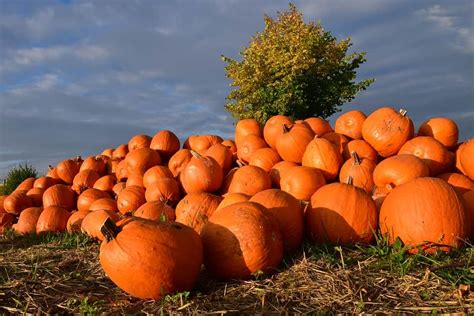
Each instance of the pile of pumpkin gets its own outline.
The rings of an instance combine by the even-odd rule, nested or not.
[[[338,116],[333,129],[327,121],[315,117],[293,122],[290,118],[280,115],[270,118],[263,127],[253,119],[240,120],[236,125],[234,141],[214,135],[192,135],[185,141],[182,150],[178,137],[169,130],[161,130],[155,136],[137,135],[118,147],[105,149],[100,155],[61,161],[43,177],[27,179],[11,195],[0,197],[0,226],[2,230],[8,227],[21,234],[63,231],[82,232],[101,241],[100,262],[107,275],[123,290],[139,298],[159,298],[165,294],[192,289],[203,265],[211,274],[220,279],[247,278],[260,271],[271,273],[276,271],[285,253],[298,250],[305,235],[311,242],[348,245],[373,243],[375,233],[385,234],[391,244],[398,238],[414,252],[448,251],[462,246],[474,233],[474,139],[458,145],[458,128],[452,120],[445,118],[432,118],[423,123],[415,136],[414,126],[406,111],[383,107],[367,116],[360,111],[351,111]]]

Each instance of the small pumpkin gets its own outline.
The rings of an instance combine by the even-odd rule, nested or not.
[[[186,193],[209,192],[215,192],[221,187],[224,177],[222,168],[215,159],[211,157],[201,156],[200,154],[193,151],[193,157],[189,163],[184,168],[179,175],[181,184]]]
[[[128,143],[127,147],[129,152],[131,152],[137,149],[148,148],[150,147],[150,144],[152,139],[149,135],[139,134],[141,135],[136,135],[131,138]]]
[[[375,162],[378,160],[377,155],[378,155],[376,151],[365,140],[359,139],[355,139],[357,140],[352,140],[345,144],[343,151],[343,160],[345,161],[351,158],[351,153],[355,151],[360,158],[366,158],[371,160]]]
[[[157,300],[176,292],[190,291],[199,276],[203,259],[203,249],[201,240],[198,234],[188,227],[179,223],[154,221],[134,217],[123,220],[115,224],[109,220],[105,223],[102,229],[107,240],[101,244],[99,257],[101,265],[107,275],[117,286],[132,296],[142,299],[152,299]]]
[[[106,175],[96,180],[93,186],[94,189],[97,189],[108,193],[111,194],[113,193],[113,188],[115,185],[117,181],[115,175]]]
[[[281,178],[293,167],[298,166],[298,164],[291,162],[286,161],[282,161],[277,163],[272,167],[272,168],[269,173],[271,178],[272,186],[275,188],[280,188],[280,186]]]
[[[233,204],[241,202],[245,202],[249,200],[250,198],[249,196],[241,193],[228,193],[223,196],[224,197],[222,201],[219,204],[216,210],[220,209]]]
[[[215,144],[221,143],[223,140],[220,136],[214,135],[191,135],[185,142],[182,148],[189,149],[196,152],[201,155],[204,155],[208,148]]]
[[[16,191],[27,191],[34,187],[34,184],[37,179],[33,177],[31,177],[24,180],[19,184],[15,190]]]
[[[470,179],[474,181],[474,158],[473,160],[474,154],[474,138],[472,138],[467,141],[464,144],[460,157],[460,162],[465,175],[469,177]]]
[[[373,173],[376,166],[375,162],[369,159],[365,158],[360,158],[355,151],[352,154],[352,159],[347,160],[342,166],[340,171],[339,178],[340,182],[344,182],[350,176],[353,180],[353,185],[357,187],[361,188],[369,194],[373,192],[374,186]]]
[[[113,212],[118,212],[117,202],[113,199],[109,197],[105,197],[96,200],[91,203],[88,209],[91,211],[104,210],[110,211]]]
[[[237,146],[237,155],[238,159],[246,163],[248,163],[250,159],[254,152],[255,152],[259,149],[268,147],[266,143],[261,137],[254,135],[247,135],[241,139]]]
[[[180,173],[191,160],[193,156],[190,149],[181,149],[172,156],[168,162],[168,167],[172,173],[175,178],[178,178]]]
[[[62,161],[56,166],[56,170],[57,174],[61,180],[67,184],[72,184],[74,178],[79,171],[82,163],[82,159],[79,157],[77,157],[73,159],[67,159]]]
[[[262,148],[257,150],[252,154],[252,155],[249,161],[249,165],[251,165],[256,166],[261,168],[267,172],[270,172],[275,164],[279,163],[281,161],[281,157],[280,156],[274,149],[270,148]]]
[[[144,175],[139,174],[135,174],[131,173],[133,174],[129,174],[126,182],[126,186],[137,186],[144,187],[143,179]]]
[[[68,220],[71,214],[68,210],[62,207],[58,206],[49,206],[44,208],[39,217],[36,226],[36,233],[39,234],[49,232],[61,232],[66,231],[67,225]]]
[[[36,227],[38,219],[43,209],[42,207],[31,207],[26,209],[19,215],[18,222],[11,227],[17,234],[24,235],[34,233],[36,232]]]
[[[128,177],[128,165],[126,160],[124,159],[117,164],[115,174],[118,181],[126,181],[126,180]]]
[[[334,145],[341,155],[343,154],[344,149],[347,145],[349,141],[349,139],[345,136],[341,134],[335,133],[337,132],[330,132],[323,135],[322,138],[324,138],[331,142]]]
[[[98,190],[93,188],[89,188],[79,195],[78,199],[77,200],[77,210],[81,211],[84,210],[89,210],[92,203],[97,200],[104,198],[110,198],[110,195],[106,192]]]
[[[160,201],[150,201],[152,202],[147,202],[139,207],[133,214],[135,216],[155,221],[172,221],[176,220],[175,211],[171,206],[164,202]]]
[[[316,137],[307,146],[302,159],[302,165],[318,169],[328,181],[336,178],[338,174],[340,168],[342,164],[342,156],[340,152],[331,142],[324,138]]]
[[[362,128],[362,133],[364,140],[368,142],[379,154],[381,156],[385,158],[395,155],[406,142],[413,137],[414,131],[413,123],[407,115],[407,111],[402,109],[398,112],[389,107],[383,107],[378,109],[369,115],[364,122]]]
[[[99,177],[105,175],[106,173],[106,161],[100,156],[90,156],[84,160],[80,167],[80,171],[88,170],[92,170],[96,171],[99,176]]]
[[[271,188],[271,179],[268,173],[264,170],[259,167],[255,166],[248,165],[238,168],[234,173],[229,185],[228,192],[231,193],[240,193],[252,196],[257,193],[264,190]]]
[[[264,126],[263,132],[264,140],[271,148],[276,149],[276,143],[278,139],[283,133],[283,125],[287,125],[289,126],[295,124],[292,120],[286,116],[282,115],[276,115],[267,120]]]
[[[305,201],[309,201],[312,195],[320,188],[326,184],[326,181],[324,177],[321,172],[314,168],[310,167],[300,166],[295,167],[291,168],[291,172],[287,172],[281,179],[280,184],[281,190],[289,194],[295,198],[299,200]]]
[[[437,140],[447,148],[453,148],[457,144],[458,140],[459,133],[458,128],[455,122],[449,118],[441,117],[436,118],[431,118],[421,124],[418,131],[418,136],[428,136],[432,137]]]
[[[81,231],[93,239],[96,239],[102,242],[105,238],[102,232],[101,233],[101,228],[104,222],[108,219],[113,220],[111,221],[116,222],[119,220],[119,216],[117,213],[105,210],[100,210],[96,211],[92,211],[87,214],[83,219],[81,225]]]
[[[474,190],[474,182],[467,177],[459,173],[444,173],[439,175],[438,174],[438,178],[445,180],[448,183],[453,186],[454,190],[461,195],[469,191]]]
[[[328,121],[318,117],[311,117],[306,119],[303,121],[309,125],[309,126],[313,131],[315,135],[321,136],[325,134],[333,131]]]
[[[240,202],[221,209],[212,215],[209,222],[202,229],[201,236],[204,247],[204,265],[211,274],[220,279],[246,279],[251,277],[253,273],[260,271],[267,273],[275,273],[283,257],[283,240],[277,220],[262,205],[252,202]]]
[[[297,163],[301,163],[302,157],[307,145],[311,142],[315,135],[313,131],[308,127],[303,124],[296,124],[292,126],[283,125],[283,134],[278,137],[276,144],[276,148],[278,153],[283,160]]]
[[[60,180],[58,179],[47,176],[43,177],[41,177],[37,179],[34,181],[33,188],[37,188],[45,190],[51,186],[60,183]]]
[[[234,138],[237,145],[238,147],[240,144],[241,140],[243,140],[246,136],[251,135],[255,135],[260,138],[263,138],[263,128],[259,122],[257,120],[253,119],[243,119],[238,121],[236,125],[235,130]]]
[[[146,188],[150,187],[156,181],[161,178],[168,178],[172,179],[174,178],[173,174],[170,169],[166,166],[155,166],[147,170],[143,176],[143,186]]]
[[[26,194],[28,196],[31,198],[33,206],[37,207],[42,206],[43,202],[42,203],[42,198],[45,190],[40,188],[33,188],[29,190],[28,190]]]
[[[218,164],[220,165],[223,171],[223,174],[227,174],[230,169],[231,169],[233,161],[233,155],[231,150],[226,146],[220,143],[219,144],[215,144],[208,148],[206,152],[205,151],[205,156],[211,157],[215,159]]]
[[[117,158],[124,159],[128,153],[129,152],[128,145],[126,144],[119,144],[121,145],[117,146],[112,155],[112,158]]]
[[[66,230],[70,233],[74,233],[81,232],[81,227],[83,219],[91,212],[88,210],[83,210],[81,211],[76,211],[72,213],[67,222],[66,226]]]
[[[214,212],[222,200],[221,196],[216,195],[205,192],[199,193],[192,193],[185,196],[177,205],[175,211],[176,217],[176,221],[193,228],[196,232],[200,233],[203,226],[208,220],[208,219]]]
[[[149,148],[138,148],[128,153],[125,160],[127,164],[127,170],[128,174],[136,174],[143,175],[150,168],[157,165],[161,164],[161,158],[157,151]]]
[[[75,192],[70,188],[72,187],[65,185],[61,184],[57,184],[50,187],[44,192],[43,197],[43,207],[46,208],[50,206],[58,206],[66,209],[67,210],[73,210],[76,205],[76,196]]]
[[[57,173],[57,169],[50,165],[48,165],[48,171],[46,175],[48,177],[50,177],[59,181],[62,182],[62,181]]]
[[[140,206],[146,202],[145,195],[145,189],[141,187],[137,186],[129,186],[124,189],[118,193],[117,198],[117,206],[119,211],[123,214],[136,211]]]
[[[114,152],[114,148],[107,148],[103,150],[100,155],[107,156],[105,157],[112,158],[113,152]]]
[[[233,158],[234,162],[237,158],[237,147],[234,141],[229,139],[225,139],[221,144],[229,148],[229,149],[232,153]]]
[[[22,190],[18,190],[13,192],[4,199],[3,204],[3,209],[8,213],[15,215],[19,214],[25,209],[33,206],[33,200],[27,195],[27,191]]]
[[[155,134],[152,139],[150,144],[150,148],[156,150],[164,160],[169,160],[180,148],[180,142],[177,136],[172,132],[168,130],[162,130]]]
[[[84,191],[88,189],[93,187],[95,183],[100,177],[99,173],[97,171],[90,169],[85,169],[76,174],[76,175],[73,180],[72,187],[72,188],[77,194],[81,194]]]
[[[362,127],[365,120],[366,116],[362,111],[354,110],[345,113],[341,115],[336,119],[335,124],[335,132],[343,135],[348,137],[352,139],[362,139]]]
[[[172,205],[176,205],[179,201],[181,197],[181,190],[179,184],[175,179],[165,178],[159,178],[150,186],[146,189],[145,193],[145,197],[147,202],[154,201],[159,201],[168,202]]]

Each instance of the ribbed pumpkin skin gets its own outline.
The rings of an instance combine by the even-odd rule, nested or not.
[[[191,160],[193,156],[190,149],[181,149],[172,156],[168,162],[168,167],[172,173],[175,178],[178,178],[180,173]]]
[[[308,234],[313,241],[317,243],[332,243],[346,245],[352,245],[358,243],[368,244],[372,242],[374,238],[374,233],[377,229],[378,219],[378,214],[376,206],[370,195],[361,189],[352,185],[343,183],[333,183],[322,187],[312,196],[310,206],[306,212],[306,221]]]
[[[89,169],[84,169],[86,170],[79,171],[73,179],[72,188],[77,194],[81,194],[84,191],[88,189],[93,187],[95,183],[100,177],[99,173],[97,171]]]
[[[210,148],[213,145],[219,143],[220,143],[224,140],[219,136],[215,135],[192,135],[187,139],[183,145],[183,148],[188,149],[189,149],[196,152],[201,155],[205,155],[205,153],[209,147]]]
[[[81,232],[81,227],[83,219],[91,212],[88,210],[84,210],[82,211],[77,211],[72,213],[67,222],[66,227],[67,231],[71,233],[74,232]]]
[[[232,166],[233,160],[233,155],[230,149],[226,146],[222,144],[215,144],[208,148],[205,154],[205,156],[212,157],[221,166],[224,175],[228,173]]]
[[[15,190],[16,191],[27,191],[34,187],[34,182],[38,179],[31,177],[24,180],[19,184]]]
[[[96,180],[93,186],[94,189],[96,189],[107,192],[111,194],[113,193],[113,188],[116,183],[116,177],[113,175],[106,175]]]
[[[106,192],[91,188],[85,191],[81,194],[79,196],[77,200],[77,209],[80,211],[85,210],[89,210],[92,203],[97,200],[104,198],[110,198],[110,195]]]
[[[270,189],[258,193],[251,198],[249,202],[254,202],[263,206],[277,219],[282,236],[285,250],[289,252],[296,250],[301,244],[303,238],[304,226],[304,217],[303,210],[299,201],[289,194],[283,191],[276,189]]]
[[[402,147],[399,152],[399,154],[411,154],[423,160],[427,165],[430,171],[430,176],[435,176],[440,173],[446,170],[448,165],[448,153],[445,147],[439,142],[432,137],[424,136],[418,136],[406,142]]]
[[[335,132],[331,132],[327,133],[322,136],[321,137],[326,139],[332,143],[336,148],[342,156],[345,147],[349,143],[349,139],[345,136],[341,134],[339,134]]]
[[[131,173],[133,174],[128,174],[128,179],[127,177],[126,185],[127,187],[131,186],[135,186],[144,187],[143,179],[143,175],[139,174],[135,174]]]
[[[451,186],[441,179],[425,177],[426,178],[418,178],[407,183],[396,187],[385,199],[380,212],[380,229],[382,234],[387,234],[391,245],[398,236],[406,246],[419,246],[427,242],[447,245],[458,249],[462,244],[462,239],[466,237],[467,230],[465,213],[460,199]],[[430,247],[430,245],[423,245],[422,250],[428,252],[433,252],[437,249],[449,252],[450,247]],[[411,252],[417,252],[416,248]]]
[[[261,148],[254,152],[249,161],[249,165],[251,165],[256,166],[261,168],[267,172],[270,172],[274,165],[281,161],[281,157],[279,155],[274,149],[270,148]]]
[[[61,232],[66,231],[67,224],[68,220],[71,215],[65,208],[57,206],[50,206],[44,208],[39,217],[36,226],[36,233],[38,234],[46,232]]]
[[[134,214],[134,216],[156,221],[174,221],[176,218],[175,211],[172,207],[165,203],[161,201],[151,201],[153,202],[148,202],[140,206]]]
[[[20,214],[24,209],[28,208],[33,206],[33,200],[27,195],[27,191],[22,190],[18,190],[13,192],[4,199],[3,204],[4,211],[11,214],[16,215]]]
[[[117,203],[115,200],[109,197],[105,197],[107,198],[101,198],[96,200],[90,204],[89,209],[91,211],[103,210],[107,210],[113,212],[118,212]]]
[[[196,232],[200,233],[202,228],[215,211],[222,200],[221,196],[216,195],[204,192],[199,193],[192,193],[185,196],[177,205],[175,211],[176,217],[176,221],[193,228]]]
[[[222,279],[243,279],[250,278],[253,272],[261,271],[268,273],[274,273],[283,256],[283,241],[277,220],[262,205],[251,202],[241,202],[226,207],[214,213],[210,220],[203,228],[201,235],[204,247],[204,263],[207,270],[216,277]]]
[[[320,171],[314,168],[302,166],[297,166],[292,168],[291,167],[291,172],[287,172],[281,179],[280,184],[281,190],[291,195],[298,200],[309,201],[312,195],[320,188],[326,184],[326,180]]]
[[[81,231],[86,234],[90,237],[98,240],[103,241],[105,237],[104,236],[100,229],[102,225],[109,217],[113,222],[117,222],[119,219],[119,215],[113,212],[104,210],[99,210],[97,211],[93,211],[88,213],[83,219],[81,225]]]
[[[346,161],[340,169],[339,180],[342,183],[346,183],[349,176],[353,178],[353,185],[362,189],[368,193],[372,193],[374,186],[373,173],[376,166],[375,162],[369,159],[365,158],[361,158],[357,156],[356,158],[354,157]]]
[[[365,140],[359,139],[355,139],[357,140],[352,140],[345,144],[343,151],[343,160],[345,161],[351,158],[351,153],[355,151],[358,155],[361,158],[365,158],[375,161],[373,162],[377,162],[378,158],[377,155],[378,155],[376,151]]]
[[[118,146],[117,147],[114,151],[112,155],[112,158],[125,158],[129,151],[128,149],[128,145],[126,144],[122,144]]]
[[[259,122],[254,119],[242,119],[237,122],[235,129],[234,138],[237,145],[239,145],[241,140],[247,136],[250,135],[255,135],[261,138],[263,138],[263,128],[260,124]]]
[[[462,166],[463,172],[466,175],[472,180],[474,181],[474,158],[473,160],[474,154],[474,138],[471,138],[471,139],[464,143],[460,158],[460,162]]]
[[[146,189],[145,193],[145,197],[147,202],[154,201],[164,201],[168,202],[172,205],[176,205],[179,201],[181,197],[181,190],[177,181],[173,179],[167,178],[162,178],[156,180],[153,184]]]
[[[341,115],[336,119],[335,124],[335,132],[346,136],[353,139],[362,139],[362,126],[367,116],[362,112],[357,110],[353,110],[345,113]]]
[[[298,164],[291,162],[282,161],[275,164],[270,171],[270,175],[273,188],[280,188],[280,182],[282,177],[292,168],[296,166],[298,166]]]
[[[33,205],[37,207],[42,206],[42,198],[45,190],[44,190],[40,188],[33,188],[29,190],[28,190],[26,194],[28,196],[31,198]]]
[[[56,170],[57,174],[62,181],[68,184],[72,184],[74,178],[77,173],[79,172],[82,161],[82,160],[75,158],[77,159],[69,159],[61,161],[56,167]]]
[[[149,148],[138,148],[128,153],[125,159],[127,166],[127,172],[130,174],[136,174],[143,175],[150,168],[157,165],[161,164],[161,158],[157,151]]]
[[[276,144],[278,137],[283,134],[283,124],[290,125],[294,124],[292,120],[286,116],[282,115],[277,115],[272,117],[265,123],[263,131],[264,139],[267,144],[272,148],[276,149]]]
[[[11,228],[15,219],[15,216],[11,214],[7,213],[0,213],[0,234],[2,234],[4,233],[6,229]]]
[[[252,196],[257,193],[264,190],[271,188],[271,180],[269,174],[262,169],[256,166],[251,166],[249,165],[238,168],[235,172],[230,183],[228,191],[230,193],[240,193]]]
[[[448,118],[444,118],[433,118],[429,119],[420,125],[418,132],[418,136],[429,136],[434,138],[446,147],[451,148],[457,144],[458,140],[459,133],[458,128],[455,122]]]
[[[412,121],[407,116],[400,113],[389,107],[382,107],[370,114],[364,122],[363,124],[362,131],[363,138],[384,158],[397,154],[403,144],[413,137],[414,131],[414,127]]]
[[[448,183],[453,186],[454,190],[461,195],[469,191],[474,190],[474,182],[467,177],[467,176],[457,173],[445,173],[438,175],[438,178],[445,180]]]
[[[86,158],[81,165],[79,172],[86,170],[94,170],[100,176],[98,177],[105,175],[106,169],[106,162],[99,156],[93,156]]]
[[[145,148],[149,148],[150,146],[151,140],[152,138],[150,136],[141,134],[143,135],[136,135],[131,138],[128,143],[128,147],[129,152],[131,152],[138,149]]]
[[[50,206],[59,206],[64,208],[68,210],[72,210],[75,209],[76,203],[76,196],[74,191],[68,186],[60,184],[52,186],[45,191],[43,195],[43,207],[46,208]]]
[[[172,179],[174,178],[173,174],[170,169],[166,166],[155,166],[147,170],[143,176],[143,186],[146,188],[150,187],[157,179],[164,178],[168,178]]]
[[[146,202],[145,195],[145,190],[141,187],[135,186],[125,187],[118,195],[117,200],[117,206],[120,212],[123,214],[136,211],[140,206]]]
[[[150,221],[144,219],[134,218],[124,221],[116,238],[109,242],[102,242],[100,249],[100,263],[105,272],[117,286],[132,296],[142,299],[158,299],[175,292],[190,291],[198,278],[203,260],[203,246],[198,234],[188,227],[179,223]]]
[[[41,177],[35,180],[33,186],[33,188],[39,188],[45,190],[51,186],[56,184],[60,183],[60,180],[50,177],[46,176],[45,177]]]
[[[304,120],[304,122],[308,124],[309,126],[313,131],[315,135],[320,136],[330,132],[334,132],[329,123],[329,122],[321,118],[317,117],[312,117]]]
[[[276,144],[276,148],[278,153],[283,160],[297,163],[301,163],[302,157],[307,145],[311,142],[314,137],[314,132],[310,128],[305,125],[301,124],[296,124],[292,126],[288,126],[284,125],[284,133],[277,138]]]
[[[380,162],[374,169],[373,177],[375,185],[380,188],[390,190],[397,186],[408,182],[417,178],[429,176],[429,168],[421,159],[415,156],[407,154],[402,154],[390,157]]]
[[[332,180],[336,178],[338,174],[340,166],[342,165],[342,157],[340,153],[331,142],[326,139],[317,137],[309,143],[306,149],[302,159],[302,165],[315,168],[319,170],[327,180]]]
[[[471,241],[474,241],[474,191],[468,191],[463,194],[463,198],[465,214],[466,218],[467,228],[468,235]]]
[[[229,193],[225,195],[223,200],[221,201],[216,210],[226,207],[233,204],[241,202],[245,202],[249,200],[251,198],[250,197],[244,194],[240,193]]]
[[[177,136],[172,132],[168,130],[162,130],[155,134],[150,143],[150,148],[156,150],[160,155],[162,157],[166,160],[173,156],[180,148],[180,142]]]
[[[213,157],[197,156],[191,159],[191,160],[180,173],[180,181],[186,193],[209,192],[215,192],[221,187],[224,176],[223,171],[221,167]]]
[[[238,159],[246,163],[248,163],[254,152],[255,152],[259,149],[268,147],[265,141],[261,137],[254,135],[248,135],[244,137],[243,137],[237,145],[237,153]]]
[[[17,223],[12,226],[12,229],[18,234],[24,235],[36,232],[36,225],[39,217],[44,208],[41,207],[31,207],[24,210],[20,215]]]

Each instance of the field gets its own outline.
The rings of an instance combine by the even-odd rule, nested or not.
[[[421,255],[408,255],[400,244],[389,248],[383,239],[379,238],[376,245],[352,248],[304,245],[300,250],[285,259],[280,268],[280,272],[272,276],[256,275],[252,280],[225,282],[215,281],[203,271],[194,291],[175,294],[158,301],[141,301],[128,296],[114,285],[103,272],[98,261],[99,245],[84,235],[65,234],[19,237],[8,231],[0,240],[0,313],[35,313],[75,313],[96,314],[102,312],[112,312],[128,314],[141,312],[156,313],[209,313],[218,314],[243,312],[276,313],[290,312],[301,313],[332,313],[336,312],[363,313],[395,312],[412,314],[461,313],[474,313],[474,296],[468,287],[474,283],[474,249],[472,245],[461,251],[455,251],[451,254]]]

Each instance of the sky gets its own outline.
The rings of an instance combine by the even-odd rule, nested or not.
[[[42,173],[61,160],[78,155],[86,156],[100,153],[103,149],[125,143],[135,134],[153,135],[159,130],[170,129],[183,139],[192,134],[215,134],[232,138],[234,120],[224,108],[230,82],[226,77],[221,54],[237,59],[255,33],[263,30],[265,14],[275,17],[277,12],[287,10],[289,1],[205,0],[193,1],[140,1],[136,0],[68,1],[0,0],[0,178],[4,177],[10,168],[25,162],[34,166]],[[353,51],[365,51],[367,60],[359,69],[357,79],[375,78],[376,82],[343,107],[343,111],[358,109],[368,113],[381,106],[404,107],[417,126],[429,117],[444,116],[452,118],[459,124],[461,141],[474,136],[474,5],[472,1],[315,0],[293,2],[303,14],[305,21],[318,21],[338,39],[351,37]]]

